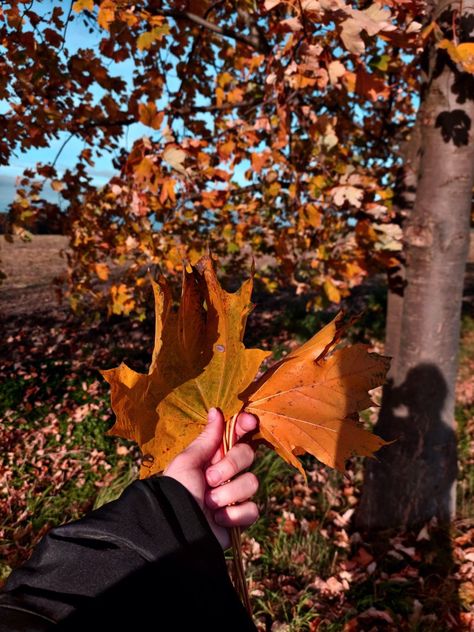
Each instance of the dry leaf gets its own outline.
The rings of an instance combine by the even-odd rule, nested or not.
[[[349,185],[340,185],[342,186],[337,186],[332,189],[331,192],[334,201],[338,206],[342,206],[346,201],[357,208],[360,208],[363,200],[364,192],[362,189]]]
[[[303,345],[296,349],[262,377],[245,395],[249,400],[245,410],[258,416],[260,422],[259,429],[261,437],[272,445],[283,458],[304,473],[297,456],[309,452],[325,464],[343,470],[346,459],[354,454],[369,456],[387,443],[375,435],[363,429],[358,422],[358,412],[367,408],[372,404],[368,391],[383,383],[389,367],[389,359],[366,351],[366,346],[358,345],[336,350],[328,356],[339,340],[343,330],[342,319],[340,315]]]
[[[191,272],[184,270],[182,296],[177,314],[172,311],[170,292],[164,280],[153,284],[155,298],[156,320],[155,343],[152,361],[148,375],[138,374],[123,364],[102,374],[112,386],[112,406],[118,420],[110,432],[137,441],[144,454],[153,457],[145,459],[141,474],[147,476],[160,471],[201,432],[206,423],[208,409],[213,406],[221,408],[227,420],[242,408],[242,401],[238,396],[254,378],[261,363],[269,353],[258,349],[245,349],[242,340],[247,316],[251,309],[252,279],[247,280],[237,292],[230,294],[221,288],[209,257],[204,257]]]
[[[96,274],[100,280],[105,281],[107,281],[109,277],[110,271],[109,266],[105,263],[101,263],[97,262],[99,263],[95,263],[95,270]]]
[[[365,44],[361,36],[361,31],[366,31],[369,36],[373,36],[380,32],[394,31],[396,27],[391,23],[391,13],[389,9],[381,6],[375,2],[368,7],[362,10],[355,9],[351,7],[345,10],[351,16],[346,20],[342,22],[341,38],[347,50],[358,55],[362,54],[365,50]]]
[[[303,471],[297,456],[307,451],[326,464],[343,470],[345,460],[354,453],[369,456],[386,443],[357,424],[357,412],[371,405],[369,390],[383,383],[389,362],[387,358],[370,353],[361,345],[333,351],[344,330],[340,316],[252,384],[261,363],[268,355],[266,351],[245,348],[242,343],[247,316],[251,308],[252,277],[232,295],[221,288],[209,257],[203,257],[196,266],[184,269],[181,300],[178,310],[173,310],[169,288],[163,278],[153,285],[156,314],[155,342],[151,365],[147,375],[137,373],[124,364],[102,373],[111,386],[112,407],[118,419],[110,432],[137,441],[144,454],[141,476],[147,476],[159,472],[201,432],[206,423],[208,409],[213,406],[221,409],[227,422],[243,408],[258,416],[261,425],[255,438],[269,442],[283,458]]]
[[[330,62],[328,69],[329,79],[332,85],[336,85],[339,83],[339,79],[346,74],[346,69],[344,65],[339,60],[335,60]]]
[[[180,173],[186,173],[184,162],[186,158],[186,152],[175,144],[170,144],[163,150],[163,159],[173,168]]]

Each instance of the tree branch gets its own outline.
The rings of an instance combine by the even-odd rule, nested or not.
[[[220,105],[189,105],[178,108],[165,108],[165,112],[169,110],[175,113],[182,115],[189,114],[195,112],[214,112],[251,107],[255,107],[265,102],[263,98],[256,98],[256,99],[239,103],[224,103]],[[135,118],[122,118],[124,119],[101,119],[91,120],[74,129],[75,133],[81,129],[88,129],[100,127],[106,127],[127,126],[141,122]],[[124,117],[128,114],[123,112]]]
[[[164,10],[162,15],[178,20],[186,20],[199,25],[213,32],[225,37],[229,37],[247,45],[256,50],[262,51],[262,43],[258,37],[244,35],[236,32],[230,28],[220,26],[188,11],[170,10]]]
[[[194,112],[213,112],[224,111],[233,109],[237,109],[249,107],[254,107],[264,102],[264,98],[258,98],[248,101],[243,101],[239,103],[224,103],[220,105],[197,106],[193,105],[185,106],[181,108],[173,108],[173,112],[180,114],[186,114]]]

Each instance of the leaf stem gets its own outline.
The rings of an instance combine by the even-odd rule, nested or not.
[[[242,554],[241,532],[239,527],[231,527],[230,532],[233,556],[233,579],[234,585],[250,617],[252,617],[252,609],[246,580]],[[226,425],[225,432],[223,438],[224,455],[232,448],[235,442],[235,432],[236,422],[238,414],[235,414]]]

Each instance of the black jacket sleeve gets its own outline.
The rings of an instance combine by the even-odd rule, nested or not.
[[[141,629],[160,630],[252,631],[256,630],[233,588],[228,576],[223,552],[196,501],[183,485],[171,478],[162,476],[135,482],[126,489],[120,498],[92,512],[82,519],[51,530],[38,545],[29,561],[12,573],[0,597],[0,632],[25,631],[30,632],[92,630],[101,622],[106,622],[106,629],[135,631]]]

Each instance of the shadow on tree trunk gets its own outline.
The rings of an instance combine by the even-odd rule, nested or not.
[[[429,602],[424,604],[425,611],[428,604],[432,613],[453,620],[459,615],[458,582],[453,575],[455,564],[453,559],[450,532],[450,520],[453,513],[453,492],[457,476],[457,444],[455,432],[444,422],[445,407],[448,391],[446,382],[438,367],[429,363],[421,363],[409,371],[404,382],[396,387],[391,380],[384,386],[383,403],[374,432],[386,440],[395,442],[379,450],[376,460],[367,460],[365,471],[365,482],[360,503],[354,516],[354,528],[363,534],[363,539],[370,544],[376,557],[383,560],[393,547],[393,539],[410,532],[420,558],[416,561]],[[429,536],[417,538],[423,528],[429,524]]]
[[[396,387],[389,381],[384,388],[383,403],[374,432],[386,440],[397,442],[378,451],[377,461],[367,462],[365,477],[365,486],[355,523],[370,530],[374,529],[423,525],[434,517],[441,523],[449,523],[452,514],[453,490],[457,475],[456,458],[457,450],[455,433],[443,420],[444,407],[448,389],[444,377],[434,364],[422,363],[410,370],[402,384]],[[376,495],[369,492],[368,487],[379,489]],[[379,502],[384,497],[382,512]],[[397,490],[392,490],[393,485],[397,485]],[[376,497],[377,507],[373,506]]]

